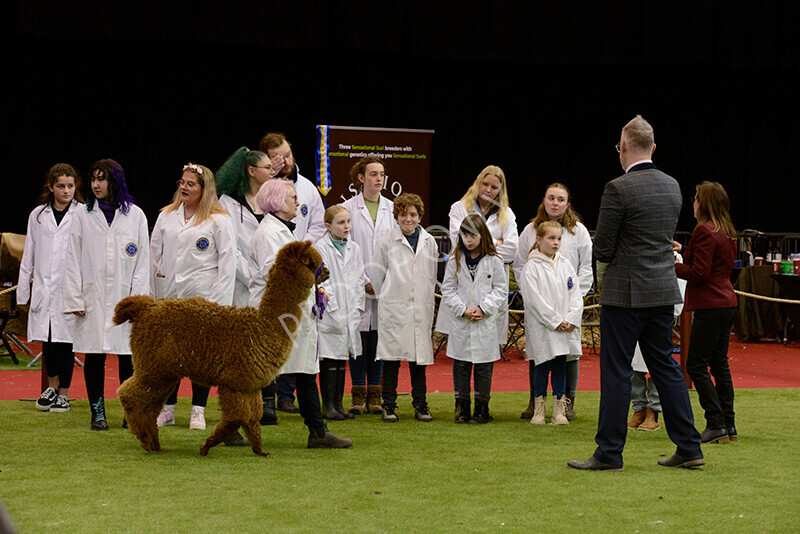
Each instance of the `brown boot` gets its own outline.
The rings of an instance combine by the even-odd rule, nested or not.
[[[629,429],[636,429],[645,421],[646,409],[641,409],[643,410],[636,411],[628,422],[626,427]]]
[[[528,407],[522,413],[520,417],[522,419],[530,420],[533,416],[535,409],[535,399],[533,391],[530,391],[530,398]]]
[[[655,411],[647,407],[646,411],[646,415],[644,421],[637,427],[639,430],[650,431],[654,431],[660,429],[660,424],[658,421],[658,412]]]
[[[567,397],[568,401],[569,401],[566,405],[566,409],[565,414],[568,421],[573,421],[577,419],[576,414],[574,409],[575,397]]]
[[[366,400],[367,388],[366,386],[357,386],[355,385],[351,387],[352,401],[349,410],[349,413],[359,415],[364,414],[367,408]]]
[[[369,385],[367,388],[366,404],[368,413],[373,414],[382,414],[382,387],[379,385]]]

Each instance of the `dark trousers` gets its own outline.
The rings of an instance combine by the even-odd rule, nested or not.
[[[90,403],[94,404],[104,397],[104,390],[105,368],[106,354],[102,353],[89,353],[85,355],[84,369],[84,373],[87,395]],[[133,374],[133,368],[131,355],[118,355],[119,369],[119,381],[122,383]]]
[[[494,362],[476,364],[466,361],[457,360],[453,359],[453,364],[454,380],[456,384],[456,398],[463,398],[468,403],[471,389],[470,382],[474,370],[475,400],[488,403],[490,399],[492,377]]]
[[[74,354],[71,343],[52,342],[48,340],[42,344],[42,353],[48,377],[58,377],[58,387],[66,389],[70,387],[74,369]]]
[[[672,328],[674,320],[674,307],[670,305],[647,308],[626,308],[604,305],[600,316],[601,346],[600,354],[601,372],[601,394],[595,456],[598,461],[618,465],[623,464],[622,455],[627,434],[627,417],[631,395],[632,358],[638,340],[646,364],[660,394],[665,426],[670,439],[676,444],[678,454],[687,457],[701,456],[700,433],[695,429],[691,404],[685,382],[679,365],[672,356]]]
[[[397,389],[399,372],[401,361],[384,361],[383,370],[383,378],[382,399],[384,405],[393,408],[397,406]],[[409,371],[412,388],[412,405],[416,408],[426,406],[426,366],[420,365],[413,362],[409,362]]]
[[[295,374],[280,374],[276,380],[277,394],[277,399],[278,403],[286,401],[293,403],[295,398],[294,393],[297,387]]]
[[[533,388],[534,396],[546,396],[547,390],[548,378],[550,378],[553,394],[556,398],[560,398],[565,395],[566,379],[566,356],[559,356],[551,360],[542,363],[535,366],[534,373],[534,386]]]
[[[210,389],[210,388],[192,382],[192,405],[206,407]],[[170,405],[175,405],[177,402],[178,393],[180,382],[174,389],[168,398],[165,404]]]
[[[367,385],[380,385],[382,376],[383,361],[375,359],[377,346],[377,330],[371,330],[366,332],[360,332],[362,344],[362,354],[357,358],[350,358],[349,360],[351,381],[352,385],[362,386]]]
[[[694,310],[693,316],[690,341],[686,366],[697,392],[700,404],[705,411],[707,426],[714,429],[734,427],[734,391],[727,357],[731,329],[737,313],[737,308],[724,308],[720,309]],[[709,367],[714,379],[713,383],[709,374]]]
[[[324,427],[324,421],[321,412],[319,392],[315,374],[294,373],[280,376],[289,376],[296,385],[298,408],[306,426],[310,429],[318,429]]]

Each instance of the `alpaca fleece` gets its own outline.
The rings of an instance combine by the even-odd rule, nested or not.
[[[218,305],[199,297],[184,299],[133,296],[122,299],[115,309],[114,324],[132,321],[130,337],[134,374],[119,387],[118,393],[131,433],[137,436],[142,447],[149,451],[165,452],[160,446],[156,419],[169,394],[184,376],[205,386],[217,386],[221,419],[199,450],[202,455],[207,455],[210,448],[220,443],[242,427],[256,455],[269,456],[262,449],[260,420],[262,413],[261,389],[273,381],[290,355],[303,304],[314,286],[328,278],[328,272],[319,253],[307,242],[290,242],[280,250],[270,271],[265,291],[258,309]]]

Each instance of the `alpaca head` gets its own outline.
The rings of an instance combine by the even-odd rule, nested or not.
[[[318,251],[313,247],[311,241],[295,242],[285,244],[278,253],[274,267],[275,268],[279,265],[285,265],[291,269],[295,277],[302,285],[307,287],[324,282],[329,278],[329,270],[325,266],[322,258]]]

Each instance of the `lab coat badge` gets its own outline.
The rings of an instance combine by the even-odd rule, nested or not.
[[[138,250],[136,243],[132,242],[130,242],[126,244],[125,249],[126,254],[130,257],[134,257],[137,254]]]
[[[207,250],[210,244],[209,239],[205,237],[201,237],[197,239],[196,243],[196,247],[200,252]]]
[[[574,285],[572,277],[568,277],[567,282],[567,286],[568,290],[572,290],[572,289]]]

